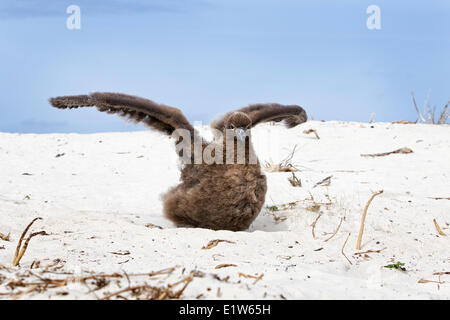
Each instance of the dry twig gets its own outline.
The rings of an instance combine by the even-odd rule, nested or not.
[[[43,219],[39,217],[34,219],[33,219],[23,232],[19,240],[14,257],[13,262],[13,266],[17,266],[18,265],[26,250],[30,241],[34,236],[40,235],[44,235],[47,233],[44,231],[36,232],[31,234],[26,240],[22,248],[21,244],[24,238],[29,229],[33,223],[37,220],[41,220]]]
[[[362,157],[377,157],[386,156],[392,154],[406,154],[413,153],[413,150],[409,148],[405,147],[390,152],[371,154],[361,154]]]
[[[3,295],[9,295],[13,298],[19,298],[26,294],[36,291],[42,292],[48,289],[55,289],[60,288],[74,282],[82,283],[88,287],[88,293],[94,292],[107,286],[110,282],[107,278],[119,279],[123,278],[123,275],[118,273],[110,274],[94,274],[86,276],[61,278],[57,279],[44,277],[29,270],[27,272],[28,275],[36,277],[39,281],[26,282],[22,280],[12,280],[6,285],[13,290],[17,287],[24,287],[30,289],[22,292],[13,292]],[[146,284],[133,287],[128,286],[125,290],[111,294],[110,297],[119,295],[124,292],[131,291],[133,295],[138,296],[136,295],[146,294],[145,298],[155,299],[161,296],[163,292],[169,290],[165,295],[169,298],[175,298],[180,296],[180,292],[175,292],[170,291],[170,287],[153,287]],[[168,268],[156,272],[135,274],[125,274],[126,278],[132,277],[147,276],[151,278],[158,275],[167,274],[171,274],[176,268]],[[96,287],[97,288],[91,289],[87,285],[87,280],[93,280]],[[181,282],[180,281],[172,285],[173,286]]]
[[[150,223],[148,223],[144,226],[151,229],[155,228],[159,229],[163,229],[163,227]]]
[[[401,120],[397,121],[392,121],[392,124],[417,124],[417,120],[416,122]]]
[[[0,239],[4,241],[10,241],[10,233],[7,234],[9,235],[5,235],[1,233],[0,234]]]
[[[38,260],[34,260],[31,265],[30,268],[31,269],[35,268],[39,268],[40,264],[40,261]]]
[[[21,297],[38,289],[39,285],[32,285],[31,287],[26,290],[23,291],[11,296],[11,299],[14,300],[20,299]]]
[[[314,129],[309,129],[302,132],[305,134],[315,133],[313,134],[315,135],[317,139],[321,139],[320,138],[316,130]]]
[[[218,269],[228,267],[237,267],[237,265],[233,264],[220,264],[216,266],[215,269]]]
[[[450,271],[446,271],[448,272],[436,272],[432,274],[434,275],[450,275]]]
[[[316,239],[315,231],[315,227],[318,221],[322,214],[323,213],[319,213],[312,225],[312,233],[313,239]]]
[[[126,255],[130,255],[130,251],[128,250],[123,250],[125,251],[110,252],[111,254],[118,255],[122,255],[120,256]]]
[[[450,115],[448,111],[448,107],[450,103],[450,101],[445,105],[440,113],[439,119],[436,122],[435,118],[436,110],[436,106],[434,106],[432,110],[430,100],[430,93],[428,93],[428,95],[426,103],[424,106],[424,112],[423,116],[422,114],[419,110],[419,109],[415,100],[414,93],[412,92],[411,94],[413,102],[414,107],[419,117],[418,121],[419,120],[423,122],[423,123],[436,124],[445,124],[447,121]]]
[[[265,273],[263,273],[258,276],[257,275],[255,276],[246,274],[239,272],[238,275],[240,277],[248,278],[252,278],[256,280],[252,283],[255,284],[263,278],[264,274]]]
[[[437,231],[441,236],[446,236],[446,234],[442,231],[437,222],[436,219],[433,219],[434,224]]]
[[[352,266],[352,263],[345,254],[344,251],[344,249],[349,238],[351,234],[352,233],[349,233],[345,241],[341,250],[341,252],[343,255]]]
[[[300,179],[296,177],[295,173],[293,171],[292,173],[292,177],[290,178],[288,178],[288,180],[294,188],[295,187],[302,187],[302,183]]]
[[[323,241],[326,242],[333,238],[336,235],[340,228],[343,221],[343,218],[341,218],[340,222],[337,228],[333,234],[328,238]]]
[[[363,215],[362,217],[360,229],[357,243],[356,248],[358,250],[362,249],[361,248],[361,242],[364,229],[364,225],[367,213],[369,206],[374,198],[378,195],[382,194],[383,192],[383,190],[381,190],[373,194],[367,203],[364,209]]]
[[[264,275],[263,272],[259,277],[258,275],[258,279],[257,277],[253,283],[254,286],[258,281],[262,280],[262,279]]]
[[[323,186],[329,186],[331,182],[331,178],[334,176],[331,175],[316,183],[313,187],[314,188],[320,185]]]
[[[363,252],[359,252],[353,253],[356,255],[361,255],[371,253],[379,253],[387,248],[382,248],[384,249],[374,250],[368,250]]]
[[[431,280],[421,279],[417,282],[422,284],[427,283],[431,283],[444,284],[445,282]]]
[[[420,112],[415,99],[414,94],[412,91],[411,94],[413,100],[413,104],[417,113],[419,117],[422,122],[426,122],[425,118],[422,116],[421,112]]]
[[[201,248],[205,250],[210,249],[216,246],[221,242],[232,243],[230,244],[235,244],[235,242],[227,240],[223,240],[217,239],[216,240],[212,240],[206,245]]]
[[[448,109],[450,102],[449,100],[446,105],[444,107],[440,115],[439,119],[437,123],[440,124],[444,124],[446,123],[448,118],[450,117],[450,113],[449,113]]]
[[[278,164],[276,164],[270,163],[266,161],[264,165],[265,170],[268,172],[291,172],[298,171],[291,163],[291,161],[295,153],[297,145],[295,145],[293,149],[289,155]]]

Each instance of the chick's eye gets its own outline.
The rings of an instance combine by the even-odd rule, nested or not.
[[[233,129],[236,127],[232,124],[230,124],[229,129]]]

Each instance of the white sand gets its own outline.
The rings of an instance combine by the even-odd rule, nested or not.
[[[177,266],[173,274],[155,279],[131,277],[131,284],[163,285],[175,282],[193,270],[202,271],[204,276],[196,276],[183,293],[182,298],[217,298],[218,287],[220,298],[231,299],[285,298],[290,299],[401,299],[405,298],[450,299],[450,275],[437,276],[432,273],[450,271],[450,200],[436,200],[431,198],[450,196],[450,126],[378,123],[372,124],[312,121],[290,130],[278,125],[263,125],[253,130],[257,153],[262,163],[266,160],[280,161],[298,144],[292,163],[301,171],[295,173],[302,181],[303,187],[292,187],[287,179],[292,173],[267,173],[268,187],[265,206],[278,206],[281,210],[274,212],[264,209],[247,232],[214,231],[201,229],[177,229],[163,217],[160,194],[178,182],[179,174],[173,142],[156,132],[147,131],[127,133],[26,135],[0,133],[0,233],[11,234],[11,241],[0,241],[0,275],[0,294],[13,292],[7,283],[12,279],[34,280],[27,271],[34,260],[40,261],[40,268],[33,271],[38,274],[56,259],[61,260],[54,272],[41,274],[46,277],[57,277],[53,273],[70,273],[81,275],[92,273],[144,273]],[[73,298],[94,299],[128,286],[128,280],[124,277],[98,291],[88,292],[91,284],[71,283],[67,286],[43,291],[35,290],[21,298]],[[11,264],[17,242],[24,228],[33,218],[38,216],[44,218],[34,224],[30,231],[44,230],[50,235],[34,237],[18,268]],[[363,209],[372,193],[382,189],[384,193],[375,198],[368,210],[361,251],[385,249],[378,253],[356,256],[356,245]],[[368,158],[359,154],[392,151],[402,147],[410,147],[415,153]],[[225,239],[236,243],[223,242],[208,250],[201,249],[213,239]],[[403,262],[406,272],[382,267],[399,261]],[[318,182],[331,174],[331,185],[312,187]],[[342,217],[344,220],[338,233],[329,242],[324,242],[336,229]],[[255,284],[255,279],[239,277],[239,273],[264,276]],[[317,129],[320,139],[302,133],[309,128]],[[438,235],[432,219],[437,221],[447,237]],[[312,235],[312,224],[319,213],[323,214],[315,226],[316,240]],[[282,210],[282,204],[298,201],[292,209]],[[350,236],[344,251],[351,265],[341,252],[344,242],[350,232]],[[219,264],[233,264],[237,266],[214,269]],[[147,223],[158,225],[165,229],[147,228]],[[18,294],[29,287],[16,287],[13,291]],[[444,282],[417,283],[421,279]],[[270,138],[270,143],[260,143],[263,137]],[[314,212],[314,203],[319,203],[318,211]],[[228,275],[229,281],[220,281]]]

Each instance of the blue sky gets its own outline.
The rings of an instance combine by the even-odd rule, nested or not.
[[[412,105],[410,92],[414,90],[418,103],[422,105],[430,91],[432,104],[440,108],[450,99],[450,1],[334,0],[288,1],[187,0],[95,0],[2,0],[0,7],[0,131],[28,133],[126,131],[143,129],[118,118],[89,109],[68,111],[52,109],[46,100],[52,96],[87,93],[97,91],[114,91],[138,95],[180,108],[190,120],[208,122],[218,114],[256,102],[273,102],[302,105],[316,120],[367,121],[373,111],[376,121],[416,120],[417,116]],[[66,8],[73,3],[81,8],[81,30],[68,30]],[[370,5],[378,5],[381,10],[381,30],[368,30],[366,8]]]

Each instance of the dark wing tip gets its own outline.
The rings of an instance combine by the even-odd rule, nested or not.
[[[286,118],[284,122],[285,122],[286,127],[291,128],[292,128],[307,121],[308,119],[307,115],[304,109],[301,107],[297,105],[294,105],[290,107],[292,107],[298,110],[297,114],[295,114]]]
[[[92,106],[93,104],[89,95],[77,95],[75,96],[64,96],[49,98],[49,103],[54,107],[60,109],[73,108],[77,108],[83,106]]]
[[[63,104],[63,103],[60,98],[56,97],[52,98],[49,98],[48,100],[49,102],[53,107],[62,109],[67,108],[67,106]]]

